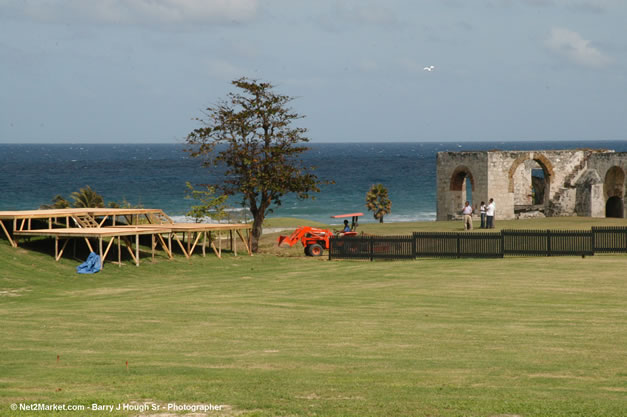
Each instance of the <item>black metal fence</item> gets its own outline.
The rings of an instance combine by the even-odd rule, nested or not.
[[[329,259],[412,259],[430,257],[471,258],[501,258],[506,255],[511,256],[576,256],[593,255],[597,253],[627,253],[627,227],[595,227],[588,231],[578,230],[505,230],[496,233],[492,232],[419,232],[404,236],[359,236],[336,238],[331,238],[329,245]]]
[[[591,231],[593,236],[594,248],[594,252],[605,253],[620,253],[622,252],[627,253],[627,227],[593,227]]]

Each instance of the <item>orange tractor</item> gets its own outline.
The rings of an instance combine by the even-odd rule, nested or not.
[[[278,246],[285,245],[292,246],[300,241],[304,247],[304,251],[307,256],[321,256],[325,250],[329,250],[329,239],[335,234],[330,230],[307,226],[297,228],[290,236],[278,236]],[[353,218],[350,227],[350,231],[341,231],[334,233],[338,236],[352,236],[357,235],[356,229],[358,226],[358,217],[363,215],[363,213],[353,213],[333,216],[330,217],[335,219],[342,218]],[[345,224],[349,223],[346,219]]]

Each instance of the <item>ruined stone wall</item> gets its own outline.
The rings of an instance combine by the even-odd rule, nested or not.
[[[627,194],[627,153],[616,153],[609,151],[572,150],[552,150],[548,151],[495,151],[473,152],[438,152],[437,171],[438,185],[437,220],[447,220],[457,215],[463,202],[464,192],[459,185],[453,186],[456,173],[468,171],[472,177],[474,186],[473,197],[475,208],[481,200],[486,201],[493,197],[497,206],[496,219],[515,219],[515,206],[531,205],[532,169],[539,167],[544,170],[546,183],[543,206],[546,215],[573,215],[577,213],[595,216],[600,215],[603,202],[599,202],[600,186],[598,181],[580,181],[584,174],[591,169],[597,171],[602,180],[612,166],[619,166],[626,175],[626,183],[622,185],[623,195]]]
[[[627,190],[627,152],[622,152],[618,153],[614,152],[607,152],[603,153],[596,153],[590,156],[588,163],[588,168],[596,171],[598,174],[602,183],[599,199],[594,200],[599,207],[595,207],[597,212],[602,212],[605,217],[605,205],[609,196],[608,193],[613,195],[617,193],[617,189],[608,190],[608,185],[606,181],[608,180],[608,171],[614,167],[620,168],[625,175],[625,179],[622,185],[622,197],[625,207],[627,204],[626,198]],[[626,207],[624,213],[624,217],[627,217],[627,207]]]
[[[473,186],[472,195],[472,205],[478,208],[480,201],[487,201],[487,153],[483,152],[438,152],[437,157],[437,220],[449,220],[459,215],[466,197],[464,185],[456,182],[456,178],[461,177],[464,173],[468,173],[471,177]]]

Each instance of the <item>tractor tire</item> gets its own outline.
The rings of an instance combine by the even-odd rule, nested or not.
[[[304,248],[304,254],[307,256],[311,256],[310,251],[310,246],[312,245],[309,245]]]
[[[308,246],[309,248],[309,252],[310,256],[315,256],[313,257],[322,256],[324,252],[324,251],[323,247],[321,245],[317,244],[315,244]]]

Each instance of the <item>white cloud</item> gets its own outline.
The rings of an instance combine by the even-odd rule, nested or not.
[[[121,24],[188,23],[229,23],[249,20],[255,17],[257,9],[257,0],[1,0],[0,5],[0,12],[4,9],[11,10],[37,20],[46,21],[60,21],[64,22],[79,18],[88,21]]]
[[[589,67],[600,68],[605,67],[611,63],[611,58],[605,55],[593,46],[589,40],[585,40],[576,32],[563,28],[553,28],[545,44],[550,50],[564,57],[577,64]]]

